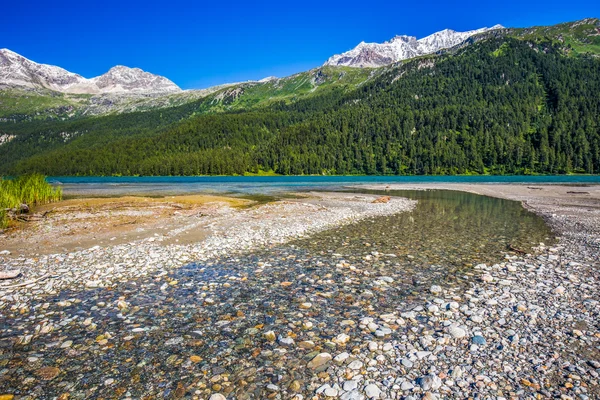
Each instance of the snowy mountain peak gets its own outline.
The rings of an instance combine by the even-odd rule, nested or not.
[[[257,82],[262,83],[270,82],[272,81],[276,81],[280,78],[278,78],[274,76],[269,76],[264,78],[263,78],[257,81]]]
[[[353,49],[341,54],[335,55],[328,59],[324,65],[339,66],[346,66],[362,68],[365,67],[379,67],[403,60],[415,57],[434,53],[440,50],[452,47],[459,44],[468,38],[476,34],[496,29],[503,29],[502,25],[496,25],[491,28],[485,28],[464,32],[459,32],[449,29],[445,29],[420,39],[412,36],[402,35],[396,36],[390,40],[383,43],[368,43],[362,42]]]
[[[131,68],[119,65],[112,68],[105,74],[94,78],[88,79],[59,67],[50,65],[36,63],[8,49],[0,49],[0,86],[15,87],[43,88],[65,93],[84,94],[120,93],[125,94],[131,93],[144,94],[163,94],[181,92],[180,88],[171,81],[166,78],[146,72],[138,68]]]
[[[165,93],[177,92],[181,90],[171,81],[166,78],[146,72],[138,68],[133,68],[119,65],[112,68],[105,74],[91,80],[96,84],[101,91],[113,93],[118,92],[131,92],[140,93],[144,92]]]
[[[70,72],[59,67],[43,64],[36,63],[8,49],[0,49],[0,84],[5,84],[11,86],[42,87],[59,91],[81,83],[86,80],[82,76]]]
[[[399,42],[408,43],[413,42],[417,40],[417,38],[413,36],[401,35],[397,35],[389,41],[384,43],[395,43]]]
[[[5,56],[6,57],[23,57],[7,48],[3,48],[1,49],[0,50],[0,54]]]

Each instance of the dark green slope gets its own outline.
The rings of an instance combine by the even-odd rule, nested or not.
[[[475,173],[597,173],[600,167],[600,59],[590,51],[572,51],[575,42],[594,47],[596,19],[543,30],[543,34],[535,34],[535,28],[525,31],[510,30],[474,40],[472,45],[457,48],[443,55],[420,58],[353,77],[348,84],[323,85],[324,90],[303,89],[303,95],[294,96],[293,85],[276,87],[280,95],[272,96],[274,88],[255,86],[233,95],[230,89],[179,107],[75,121],[20,124],[9,132],[17,137],[0,147],[0,173],[40,172],[53,175],[89,174],[94,175],[119,174],[162,175],[237,174],[270,170],[284,174],[434,174]],[[320,70],[325,83],[345,77],[338,70]],[[77,132],[74,136],[65,138],[64,132]],[[219,96],[220,106],[215,108],[215,96]]]
[[[266,107],[275,103],[289,103],[331,92],[346,92],[352,90],[381,73],[381,70],[355,69],[344,67],[323,67],[274,81],[245,83],[226,87],[198,99],[193,99],[174,107],[160,108],[121,114],[115,113],[107,115],[84,117],[76,114],[72,118],[56,119],[57,103],[52,103],[54,108],[41,110],[33,108],[24,107],[23,97],[33,104],[49,104],[50,100],[38,93],[37,97],[29,92],[17,95],[18,90],[0,90],[0,106],[13,103],[14,107],[0,107],[0,116],[6,113],[14,112],[15,108],[22,107],[18,118],[13,114],[7,118],[0,118],[0,172],[11,170],[16,163],[35,154],[46,153],[60,147],[83,148],[98,147],[118,139],[136,137],[149,137],[160,133],[168,126],[190,119],[197,115],[227,112],[237,112]],[[52,102],[62,99],[65,95],[53,93]],[[2,144],[2,135],[10,135],[11,139],[8,143]],[[37,117],[33,118],[27,112],[34,112]],[[179,100],[186,94],[177,94]]]

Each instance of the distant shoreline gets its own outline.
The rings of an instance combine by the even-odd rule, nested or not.
[[[316,176],[254,176],[250,177],[238,176],[207,176],[173,177],[166,176],[142,177],[48,177],[49,183],[61,185],[66,198],[95,197],[114,197],[130,195],[153,197],[172,195],[206,194],[215,195],[268,195],[311,190],[325,190],[340,189],[348,186],[378,184],[382,185],[405,184],[550,184],[559,185],[563,184],[578,185],[600,184],[600,175],[562,175],[554,176],[548,175],[526,176],[409,176]]]

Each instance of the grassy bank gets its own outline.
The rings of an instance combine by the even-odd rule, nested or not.
[[[36,174],[27,175],[12,179],[0,179],[0,228],[4,228],[8,225],[11,214],[17,213],[23,203],[30,207],[57,201],[62,199],[62,188],[54,188],[46,181],[44,176]]]

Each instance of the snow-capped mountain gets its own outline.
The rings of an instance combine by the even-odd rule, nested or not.
[[[68,91],[69,88],[80,85],[85,83],[86,79],[79,75],[70,72],[59,67],[36,63],[23,57],[18,54],[7,49],[0,49],[0,83],[11,86],[42,87],[58,91]]]
[[[324,65],[335,66],[346,66],[362,68],[367,67],[379,67],[403,60],[423,55],[431,54],[443,49],[449,48],[459,44],[468,38],[476,34],[496,29],[503,29],[502,25],[496,25],[490,28],[485,28],[464,32],[458,32],[447,29],[437,32],[421,39],[411,36],[401,35],[383,43],[368,43],[362,42],[352,50],[330,57]]]
[[[137,68],[131,68],[124,66],[115,66],[106,73],[98,77],[90,79],[103,93],[128,92],[144,92],[149,91],[155,93],[172,93],[181,91],[180,88],[167,78],[149,73]]]
[[[180,88],[171,81],[166,78],[143,71],[138,68],[130,68],[122,66],[113,67],[104,75],[89,79],[56,66],[36,63],[8,49],[0,49],[0,85],[12,87],[45,88],[64,93],[85,94],[119,93],[124,94],[132,93],[141,94],[164,94],[180,92]]]

